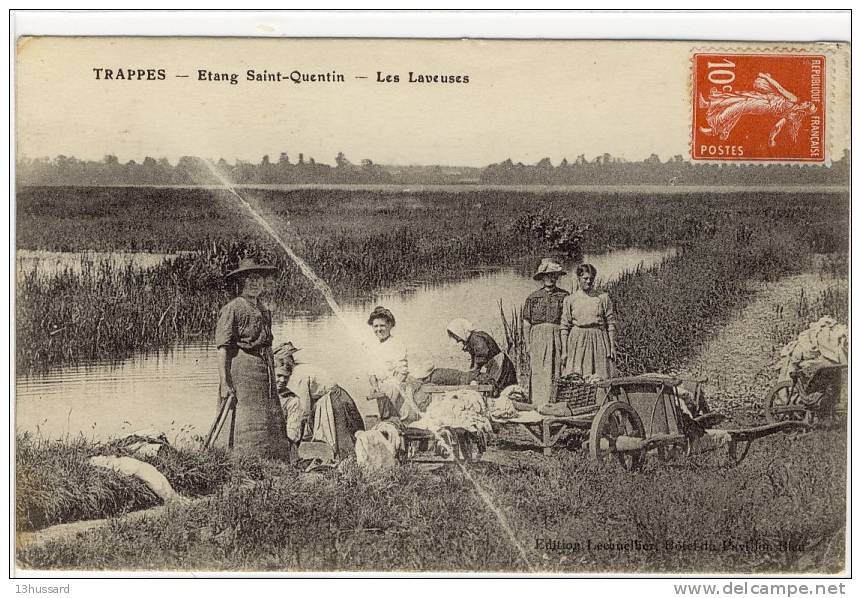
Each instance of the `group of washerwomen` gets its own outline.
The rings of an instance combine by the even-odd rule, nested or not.
[[[296,359],[298,349],[290,341],[273,347],[271,314],[260,299],[274,280],[276,267],[243,258],[236,269],[227,274],[228,282],[234,282],[237,296],[221,309],[215,332],[219,359],[219,395],[222,406],[227,399],[236,402],[230,444],[236,454],[249,454],[295,462],[299,444],[308,439],[326,441],[340,460],[354,454],[356,433],[364,429],[364,422],[352,397],[325,371]],[[552,259],[543,259],[533,278],[542,286],[527,297],[521,313],[530,366],[529,399],[537,410],[552,400],[554,381],[561,376],[608,379],[615,375],[616,327],[613,306],[607,294],[595,291],[596,269],[588,263],[577,266],[575,288],[572,294],[556,285],[566,271]],[[378,305],[367,319],[375,337],[370,346],[373,369],[369,376],[372,391],[378,398],[380,420],[402,427],[420,418],[429,398],[421,390],[424,384],[445,385],[492,384],[496,393],[518,382],[513,362],[491,336],[460,317],[447,326],[448,336],[471,356],[469,371],[433,367],[430,363],[409,364],[405,345],[391,334],[397,322],[391,311]]]

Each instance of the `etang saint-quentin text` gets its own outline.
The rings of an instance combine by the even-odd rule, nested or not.
[[[177,77],[190,78],[203,82],[215,82],[236,85],[242,80],[249,82],[291,82],[296,84],[313,83],[345,83],[346,75],[335,70],[324,72],[306,72],[295,70],[289,72],[249,69],[245,71],[243,80],[238,72],[223,72],[206,69],[196,69],[193,76],[185,75],[176,75]],[[470,76],[466,74],[446,74],[408,71],[405,80],[401,74],[376,71],[373,80],[377,83],[397,84],[402,82],[417,84],[470,84]],[[96,80],[115,81],[158,81],[167,79],[167,71],[163,68],[116,68],[94,67],[92,71]],[[358,79],[368,79],[369,77],[357,76]]]

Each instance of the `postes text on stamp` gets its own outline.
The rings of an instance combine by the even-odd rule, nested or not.
[[[767,54],[702,53],[693,55],[693,109],[692,156],[693,160],[823,162],[825,158],[825,55]]]

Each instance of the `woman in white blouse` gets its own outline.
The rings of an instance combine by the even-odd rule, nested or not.
[[[395,318],[391,311],[381,306],[377,306],[368,317],[368,325],[371,326],[377,341],[376,343],[371,343],[371,387],[376,387],[387,380],[405,378],[408,372],[408,362],[406,346],[392,336],[391,332],[395,325]]]

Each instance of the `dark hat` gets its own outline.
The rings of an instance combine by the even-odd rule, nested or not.
[[[273,273],[278,270],[276,266],[260,263],[253,259],[248,258],[240,260],[237,268],[225,275],[225,278],[230,278],[241,273],[252,272],[258,272]]]

